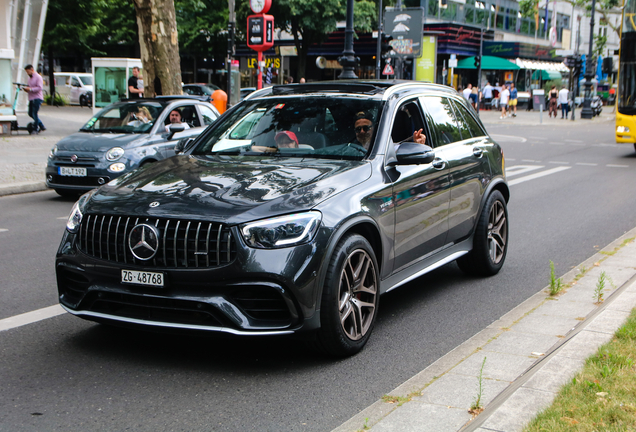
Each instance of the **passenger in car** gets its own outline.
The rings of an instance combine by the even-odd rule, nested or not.
[[[184,129],[189,129],[190,127],[187,123],[182,121],[182,119],[180,111],[176,109],[175,109],[170,112],[169,117],[169,123],[170,124],[166,125],[166,132],[170,132],[170,126],[173,125],[179,125],[184,127]]]
[[[139,127],[149,123],[153,120],[152,116],[147,107],[143,106],[139,107],[137,113],[132,113],[131,116],[133,119],[126,124],[129,126]]]
[[[282,131],[277,133],[274,139],[278,148],[298,148],[299,146],[298,140],[295,133],[287,131]]]

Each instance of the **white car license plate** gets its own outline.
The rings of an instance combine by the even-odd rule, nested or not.
[[[64,176],[72,176],[83,177],[87,176],[87,169],[85,168],[73,167],[59,167],[58,170],[59,175]]]
[[[163,273],[153,272],[145,272],[129,270],[125,270],[121,269],[121,282],[124,283],[144,285],[163,287],[164,285],[164,277]]]

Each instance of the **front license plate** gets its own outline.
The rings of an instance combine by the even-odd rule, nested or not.
[[[123,283],[145,285],[163,287],[164,285],[164,274],[155,272],[144,272],[128,270],[121,270],[121,282]]]
[[[59,167],[58,170],[59,175],[64,176],[72,176],[83,177],[87,176],[87,169],[85,168],[73,167]]]

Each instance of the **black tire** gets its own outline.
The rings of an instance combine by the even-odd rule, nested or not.
[[[82,193],[77,191],[72,190],[58,189],[54,189],[57,194],[62,197],[67,198],[77,198]]]
[[[457,263],[464,272],[475,275],[488,276],[497,274],[503,266],[507,252],[509,231],[508,226],[508,214],[505,200],[500,191],[493,191],[488,198],[482,210],[475,232],[472,251],[458,259]]]
[[[363,349],[371,334],[377,314],[379,302],[379,271],[374,251],[368,241],[360,235],[352,234],[343,238],[338,244],[331,258],[324,285],[320,312],[321,326],[312,344],[315,349],[332,356],[343,357],[354,355]]]

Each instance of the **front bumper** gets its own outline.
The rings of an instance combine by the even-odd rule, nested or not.
[[[146,267],[134,264],[124,264],[101,259],[82,252],[77,245],[77,235],[65,231],[56,259],[56,271],[60,304],[71,314],[90,320],[134,327],[149,327],[171,329],[209,331],[241,335],[276,335],[309,331],[318,327],[319,321],[316,312],[319,268],[323,264],[324,246],[327,235],[322,229],[311,243],[290,248],[267,250],[246,248],[238,239],[236,254],[232,262],[217,267],[185,269]],[[121,283],[121,269],[160,272],[165,276],[165,286],[160,288]]]

